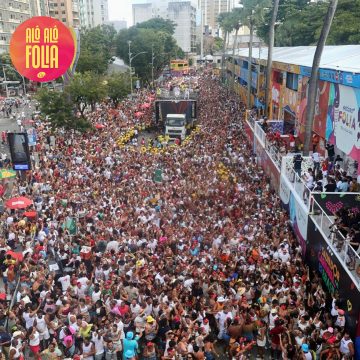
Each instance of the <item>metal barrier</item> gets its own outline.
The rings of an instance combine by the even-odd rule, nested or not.
[[[355,252],[355,250],[350,243],[349,238],[345,237],[339,230],[334,220],[326,214],[317,201],[312,197],[311,200],[311,212],[310,214],[321,230],[326,237],[326,241],[331,245],[336,252],[338,256],[343,262],[346,265],[347,269],[353,276],[360,285],[360,279],[356,271],[360,264],[360,255],[358,254],[359,250]]]

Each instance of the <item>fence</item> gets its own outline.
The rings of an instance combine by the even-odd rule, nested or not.
[[[335,221],[334,222],[334,217],[328,216],[317,201],[312,197],[311,200],[311,210],[310,214],[319,227],[322,231],[325,236],[325,240],[329,243],[336,252],[338,256],[342,261],[345,265],[348,271],[352,274],[355,279],[357,284],[360,285],[360,279],[357,273],[357,269],[360,265],[360,256],[358,253],[360,249],[356,251],[350,243],[348,238],[343,235],[339,230]]]

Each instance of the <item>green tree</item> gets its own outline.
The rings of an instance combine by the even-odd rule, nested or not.
[[[115,54],[115,41],[117,33],[113,26],[105,25],[98,26],[90,29],[85,29],[80,36],[80,54],[76,70],[78,72],[84,73],[88,71],[92,71],[101,74],[106,73],[109,63],[111,63]]]
[[[129,75],[126,73],[113,73],[107,77],[108,97],[111,99],[115,106],[122,100],[130,93],[130,82]]]
[[[129,50],[128,41],[131,41],[131,52],[133,60],[131,65],[140,79],[147,83],[151,83],[152,63],[152,53],[154,53],[154,73],[156,77],[164,67],[169,62],[172,57],[179,58],[183,58],[185,53],[178,47],[174,38],[167,32],[150,29],[134,26],[130,28],[120,31],[117,37],[117,55],[125,61],[129,66]]]
[[[86,108],[91,105],[91,110],[94,111],[96,104],[106,98],[107,94],[107,85],[105,79],[101,75],[91,72],[87,72],[83,74],[76,73],[66,88],[65,91],[83,118],[85,117],[84,113]]]
[[[0,77],[4,78],[4,70],[6,77],[7,81],[22,81],[22,77],[15,71],[9,53],[3,53],[1,54],[0,55]]]
[[[172,21],[168,19],[158,18],[154,19],[151,19],[147,21],[140,23],[137,24],[135,28],[152,29],[156,31],[159,31],[167,33],[171,35],[173,35],[175,31],[175,26],[176,24]]]
[[[84,118],[76,118],[74,112],[74,104],[64,92],[52,91],[46,88],[42,88],[37,92],[36,98],[40,105],[41,113],[45,115],[48,119],[52,128],[63,128],[67,130],[71,129],[75,129],[80,131],[84,131],[90,128],[89,122]]]

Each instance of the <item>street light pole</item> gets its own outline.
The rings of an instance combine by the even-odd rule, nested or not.
[[[128,43],[129,49],[129,59],[130,75],[130,80],[131,92],[131,96],[133,92],[132,75],[132,59],[131,54],[132,56],[131,51],[131,42],[129,39]]]
[[[154,48],[152,43],[152,64],[151,62],[152,68],[152,88],[154,88]]]
[[[9,97],[8,86],[6,76],[6,74],[5,69],[3,64],[2,68],[4,76],[5,85],[6,89],[6,95],[7,99]]]

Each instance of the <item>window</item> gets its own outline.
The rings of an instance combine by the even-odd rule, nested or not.
[[[65,3],[62,3],[59,5],[64,6],[65,6]]]
[[[66,23],[64,22],[66,22],[66,18],[62,18],[62,22]]]
[[[58,11],[55,11],[55,14],[58,14]]]
[[[289,89],[297,91],[298,89],[298,74],[287,72],[286,75],[286,87]]]

